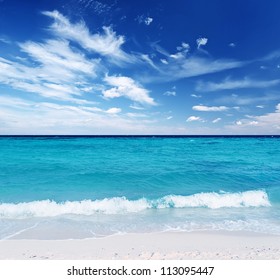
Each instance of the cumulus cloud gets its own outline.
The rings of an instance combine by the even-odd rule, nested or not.
[[[203,119],[197,116],[191,116],[187,118],[186,122],[201,121],[203,121]]]
[[[146,17],[144,21],[146,25],[150,25],[153,21],[153,18],[149,17]]]
[[[180,46],[177,47],[178,52],[174,54],[172,54],[171,53],[170,58],[176,59],[174,60],[185,58],[188,53],[190,50],[190,45],[188,43],[182,42]]]
[[[229,47],[233,47],[232,48],[236,47],[236,44],[232,42],[230,44],[229,42]]]
[[[109,99],[110,98],[125,97],[129,99],[142,104],[155,105],[156,105],[154,99],[149,96],[149,91],[144,88],[140,85],[138,84],[131,78],[123,76],[105,76],[104,81],[110,86],[112,86],[112,88],[103,91],[102,93],[104,97]]]
[[[196,41],[198,50],[200,47],[201,46],[203,46],[207,44],[208,40],[208,38],[200,37],[202,38],[198,38]]]
[[[199,105],[195,105],[197,106],[193,106],[192,109],[196,111],[203,111],[214,112],[225,111],[229,109],[228,107],[224,106],[209,106]]]
[[[139,16],[134,20],[138,21],[139,24],[143,24],[142,23],[148,26],[153,22],[153,18],[149,16],[139,15],[141,16]]]

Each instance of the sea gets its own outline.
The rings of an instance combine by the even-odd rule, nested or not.
[[[0,141],[0,239],[38,239],[51,240],[98,238],[116,234],[176,231],[188,232],[199,231],[212,231],[247,232],[280,235],[280,138],[276,136],[214,136],[84,136],[1,136]]]

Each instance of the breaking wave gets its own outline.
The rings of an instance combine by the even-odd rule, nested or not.
[[[267,193],[261,190],[233,193],[199,193],[187,196],[175,195],[169,195],[156,199],[149,199],[143,198],[136,200],[130,200],[125,197],[115,197],[98,200],[67,201],[58,203],[50,200],[45,200],[29,202],[24,202],[15,204],[11,203],[4,203],[0,204],[0,218],[17,218],[40,217],[51,217],[68,214],[83,215],[92,215],[97,213],[108,214],[122,214],[139,212],[148,209],[181,208],[201,207],[213,209],[226,208],[255,207],[265,207],[270,206],[270,204]]]

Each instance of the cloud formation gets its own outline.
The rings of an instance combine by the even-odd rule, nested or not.
[[[200,47],[206,45],[208,41],[208,38],[200,37],[202,38],[198,38],[196,41],[197,45],[197,49],[200,49]]]
[[[153,98],[152,99],[149,95],[149,91],[144,88],[140,85],[136,83],[133,79],[125,76],[105,76],[104,81],[110,86],[112,86],[112,88],[103,91],[102,93],[105,98],[110,99],[110,98],[125,97],[133,101],[137,102],[141,104],[152,105],[156,105],[156,103]]]
[[[198,91],[206,91],[210,92],[211,91],[228,90],[242,88],[263,88],[272,87],[277,85],[280,83],[280,79],[271,80],[267,81],[258,80],[254,80],[247,78],[245,78],[241,80],[236,80],[226,79],[223,81],[219,83],[211,82],[199,82],[196,87],[197,92]]]
[[[217,118],[213,120],[212,123],[217,123],[222,120],[221,118]]]
[[[209,106],[199,105],[195,105],[197,106],[193,106],[192,109],[196,111],[215,112],[226,111],[229,109],[229,108],[225,106]]]
[[[167,96],[176,96],[176,91],[168,91],[164,92],[164,95]]]
[[[191,116],[187,118],[186,122],[203,121],[203,119],[197,116]]]
[[[118,64],[122,62],[130,62],[134,61],[134,57],[133,57],[122,50],[122,45],[124,44],[125,40],[124,36],[117,35],[111,28],[107,26],[103,26],[103,34],[98,33],[92,34],[91,33],[83,21],[74,24],[70,22],[68,18],[62,15],[62,14],[55,10],[56,11],[47,11],[43,12],[43,14],[53,19],[54,23],[51,25],[50,30],[61,38],[76,42],[83,48],[89,51],[96,53],[109,59],[114,63]]]

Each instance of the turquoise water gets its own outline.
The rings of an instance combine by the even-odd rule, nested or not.
[[[276,234],[280,234],[280,138],[275,137],[90,137],[0,137],[0,238],[28,238],[57,239],[95,237],[111,234],[130,232],[144,232],[174,230],[190,231],[195,230],[242,230]]]

